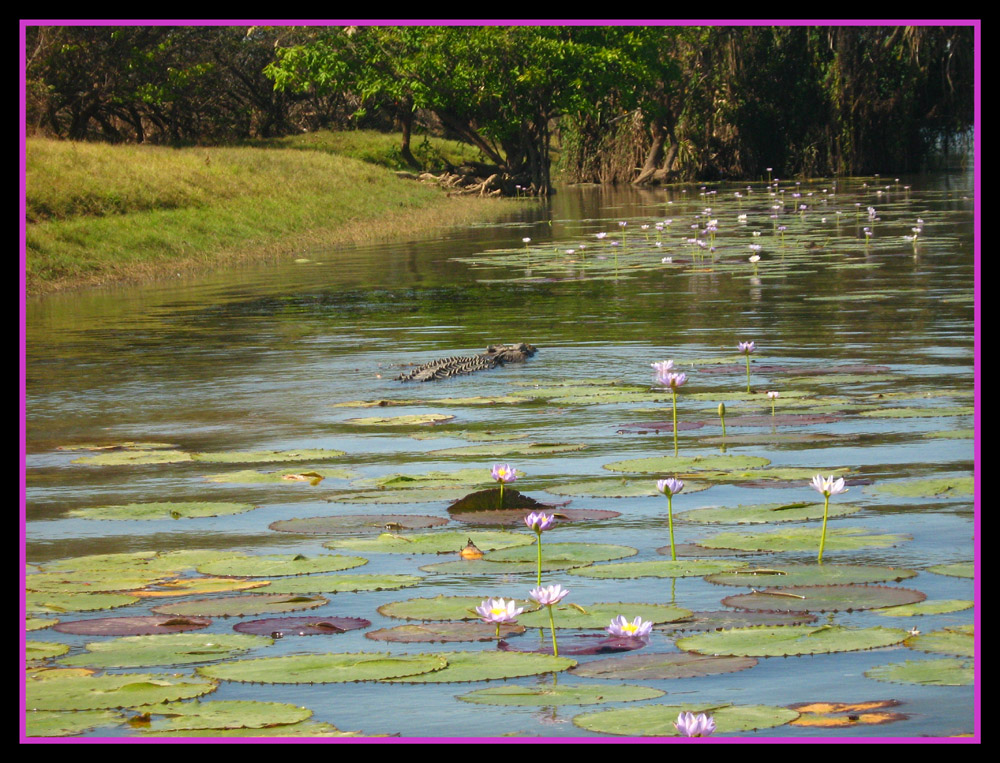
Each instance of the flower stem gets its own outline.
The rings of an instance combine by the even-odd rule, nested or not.
[[[501,480],[500,484],[499,503],[499,509],[503,511],[503,498],[504,484]]]
[[[823,554],[825,543],[829,501],[829,495],[825,495],[825,499],[823,521],[821,534],[821,538],[818,556],[818,563],[822,565],[823,558]]]
[[[554,618],[552,609],[552,605],[548,605],[550,625],[550,630],[552,635],[553,653],[555,657],[558,657],[558,650],[556,636],[556,632],[554,626]]]
[[[537,584],[540,588],[541,584],[542,559],[541,548],[541,533],[537,531]]]
[[[668,495],[668,522],[670,538],[671,554],[672,561],[676,561],[676,557],[673,526],[672,519],[672,495]]]
[[[747,392],[749,393],[751,392],[750,377],[750,367],[749,352],[746,355],[747,379]]]
[[[677,422],[676,399],[676,390],[672,390],[673,423],[674,454],[676,458],[678,454],[678,439]]]

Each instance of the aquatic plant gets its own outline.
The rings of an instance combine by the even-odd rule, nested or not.
[[[711,717],[704,713],[695,716],[692,712],[681,712],[678,716],[678,718],[674,725],[681,734],[688,737],[705,737],[710,735],[715,731],[716,727],[715,721]]]
[[[508,464],[494,464],[491,470],[491,476],[493,480],[498,482],[500,486],[499,501],[499,509],[503,510],[503,497],[504,485],[508,482],[512,482],[517,480],[516,470]]]
[[[611,621],[609,626],[605,629],[607,633],[617,637],[632,638],[648,638],[653,625],[652,621],[643,621],[641,617],[637,616],[630,623],[623,615],[619,615]]]
[[[541,554],[541,536],[543,532],[549,529],[554,525],[555,519],[555,515],[547,515],[542,512],[532,512],[524,518],[525,524],[537,534],[537,585],[541,587],[542,552]]]
[[[676,478],[669,478],[657,481],[657,490],[667,496],[668,502],[668,522],[670,538],[671,556],[672,560],[676,562],[676,556],[672,518],[672,496],[682,491],[684,487],[684,483],[680,480]]]
[[[755,341],[750,341],[748,342],[740,342],[738,346],[739,351],[746,356],[747,380],[747,392],[751,393],[750,382],[750,364],[749,355],[756,350]]]
[[[673,361],[669,360],[654,364],[652,366],[658,370],[655,379],[656,383],[670,388],[672,393],[673,428],[674,446],[674,455],[678,456],[678,442],[676,406],[677,390],[687,382],[687,376],[683,373],[675,373],[670,370],[673,366]]]
[[[720,419],[722,427],[722,435],[724,440],[726,435],[725,418],[726,408],[724,403],[720,402],[718,408],[718,412]]]
[[[516,607],[516,600],[505,601],[502,597],[498,599],[486,599],[475,610],[481,617],[482,621],[496,626],[496,639],[500,638],[500,624],[516,624],[516,618],[524,611],[523,607]]]
[[[839,478],[835,480],[833,476],[826,478],[819,474],[814,476],[810,484],[812,488],[824,496],[824,510],[821,537],[817,561],[821,564],[825,545],[829,503],[829,499],[831,495],[836,495],[847,491],[844,478]]]
[[[778,391],[767,391],[767,396],[771,402],[772,412],[772,422],[775,414],[775,402],[779,395]]]
[[[553,655],[558,657],[558,647],[556,637],[552,607],[568,595],[569,591],[563,588],[558,584],[549,586],[536,588],[529,591],[529,596],[539,604],[547,607],[548,611],[553,648]]]

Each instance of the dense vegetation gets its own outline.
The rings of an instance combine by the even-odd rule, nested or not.
[[[31,27],[27,31],[28,130],[63,138],[158,143],[216,143],[287,135],[325,128],[364,127],[399,131],[401,160],[415,168],[423,164],[411,148],[411,134],[422,132],[458,139],[478,149],[483,160],[545,194],[552,187],[553,145],[561,147],[559,169],[566,180],[626,182],[762,177],[768,167],[780,176],[912,171],[920,169],[931,152],[973,127],[974,52],[972,26],[503,27],[106,27]]]

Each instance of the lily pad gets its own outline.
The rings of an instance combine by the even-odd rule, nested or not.
[[[662,474],[675,474],[711,470],[734,471],[764,467],[771,463],[768,458],[753,456],[729,456],[707,455],[705,456],[662,456],[627,460],[605,464],[603,468],[611,471]]]
[[[730,705],[719,706],[689,704],[685,705],[648,705],[640,707],[589,713],[576,716],[573,720],[574,725],[593,732],[628,736],[652,736],[656,737],[679,736],[680,734],[673,724],[681,712],[704,713],[710,714],[716,724],[715,735],[775,727],[788,723],[798,717],[799,713],[788,708],[759,705],[738,706]]]
[[[430,451],[430,455],[443,456],[484,457],[505,457],[514,455],[528,457],[548,455],[582,450],[588,447],[587,444],[575,443],[558,443],[540,442],[522,443],[496,443],[481,445],[460,447]]]
[[[705,507],[675,514],[675,519],[688,522],[713,524],[718,523],[751,524],[822,519],[824,511],[823,503],[807,502],[789,502],[730,507]],[[828,516],[839,516],[848,515],[861,510],[861,506],[842,502],[830,505]]]
[[[937,686],[952,686],[973,685],[975,677],[973,661],[954,658],[940,658],[942,659],[908,660],[902,663],[893,663],[875,667],[865,672],[865,676],[874,680],[885,682]]]
[[[417,643],[428,642],[432,643],[492,641],[496,639],[496,625],[479,622],[439,622],[433,623],[407,624],[369,632],[364,635],[367,639],[399,643]],[[500,639],[521,634],[526,630],[523,626],[500,624]]]
[[[466,597],[440,595],[429,598],[420,598],[388,603],[379,607],[377,611],[384,616],[403,619],[432,621],[477,620],[482,619],[474,610],[488,598],[497,598],[493,593],[488,596]],[[524,608],[526,612],[538,609],[538,605],[526,597],[517,600],[517,605]],[[502,597],[509,600],[509,595]]]
[[[272,583],[267,590],[276,594],[295,594],[393,590],[419,584],[422,580],[421,576],[407,575],[374,574],[370,575],[309,575],[292,578],[283,578]]]
[[[620,478],[592,480],[545,488],[545,491],[556,495],[596,497],[601,498],[652,496],[663,495],[657,490],[656,481],[649,479],[640,480]],[[684,493],[687,494],[708,489],[712,484],[685,481]]]
[[[91,456],[84,456],[72,460],[71,463],[98,466],[144,465],[151,464],[179,463],[192,461],[192,454],[179,450],[156,450],[130,449],[111,451]]]
[[[124,637],[106,641],[92,642],[85,645],[88,651],[62,660],[60,664],[71,667],[124,668],[182,665],[207,662],[224,658],[273,643],[271,638],[256,635],[203,633],[173,633],[157,635]]]
[[[543,561],[572,563],[581,565],[633,556],[639,552],[633,547],[610,544],[572,543],[542,543]],[[508,548],[490,552],[484,556],[484,561],[497,562],[528,562],[536,560],[537,550],[532,543],[532,547]]]
[[[531,510],[545,507],[542,503],[511,488],[504,489],[501,502],[501,493],[499,488],[490,488],[471,493],[461,498],[450,505],[448,509],[450,514],[466,514],[475,512],[496,511],[507,509],[526,509]]]
[[[908,719],[908,715],[896,712],[889,712],[884,709],[899,706],[899,702],[895,700],[845,703],[839,702],[805,702],[792,704],[788,707],[801,713],[799,718],[793,721],[789,725],[821,728],[845,728],[857,726],[878,725]]]
[[[484,468],[469,468],[450,471],[429,471],[412,474],[395,473],[372,478],[356,480],[352,485],[359,488],[396,489],[407,488],[446,487],[471,486],[485,484],[489,484],[493,481],[489,470]],[[517,472],[519,477],[525,476],[523,472]]]
[[[320,596],[269,593],[227,597],[219,597],[162,605],[152,608],[154,613],[184,616],[228,617],[233,616],[238,617],[271,613],[279,613],[321,607],[329,601]]]
[[[503,526],[524,527],[524,519],[531,511],[527,509],[508,509],[501,511],[481,511],[453,514],[453,519],[468,524],[496,526]],[[565,522],[596,521],[610,519],[621,516],[621,512],[595,509],[544,509],[550,515],[554,515],[557,521]]]
[[[616,430],[616,433],[637,433],[641,434],[650,433],[673,433],[673,421],[658,421],[656,422],[638,422],[622,425]],[[682,421],[677,424],[678,431],[689,431],[699,429],[705,426],[707,422],[698,422]]]
[[[750,657],[725,657],[685,653],[657,653],[655,654],[640,654],[609,658],[588,662],[571,670],[572,675],[590,678],[625,680],[660,680],[697,677],[741,671],[754,667],[758,663],[757,659]]]
[[[373,534],[387,531],[396,532],[440,526],[448,523],[447,519],[426,515],[358,514],[360,515],[340,515],[279,520],[269,525],[269,529],[280,532],[287,532],[312,535]]]
[[[761,427],[784,426],[804,426],[833,423],[842,420],[842,416],[830,414],[823,414],[811,413],[807,414],[785,413],[776,413],[772,415],[768,414],[756,415],[732,415],[725,417],[726,427]]]
[[[293,724],[285,724],[260,728],[214,729],[188,729],[176,731],[142,731],[142,737],[215,737],[219,738],[240,737],[304,737],[313,738],[356,737],[365,736],[361,731],[341,731],[331,724],[323,722],[301,722]]]
[[[345,539],[324,543],[325,547],[366,552],[421,554],[431,554],[458,553],[471,540],[482,551],[487,551],[534,544],[534,535],[494,531],[443,531],[432,533],[383,533],[374,539]]]
[[[212,623],[211,619],[199,617],[175,617],[163,615],[147,615],[143,616],[96,618],[59,623],[54,629],[61,632],[89,636],[129,636],[148,635],[183,632],[205,628]]]
[[[388,653],[331,653],[327,654],[302,654],[238,660],[198,668],[197,672],[203,676],[228,681],[273,684],[296,684],[335,683],[380,680],[442,670],[449,662],[442,654],[393,655]]]
[[[742,628],[698,634],[679,639],[676,646],[680,649],[704,654],[750,656],[758,657],[802,655],[865,650],[902,643],[908,635],[907,631],[880,627],[857,629],[831,625],[771,626]]]
[[[965,627],[960,626],[950,627],[924,634],[912,636],[906,640],[905,644],[910,648],[925,652],[971,658],[975,656],[974,630],[972,625]]]
[[[446,652],[439,655],[447,659],[447,665],[443,670],[423,674],[387,680],[391,683],[432,683],[467,682],[502,679],[564,671],[576,665],[576,661],[568,658],[545,655],[498,651],[487,651],[483,652]]]
[[[477,576],[488,575],[498,575],[507,576],[518,575],[535,576],[537,571],[537,562],[490,562],[483,559],[459,559],[451,561],[435,563],[421,566],[420,571],[436,574],[465,575]],[[545,560],[543,556],[542,567],[542,572],[553,572],[566,570],[581,566],[581,562],[558,562]]]
[[[312,486],[316,486],[325,479],[350,479],[357,475],[352,471],[340,468],[319,468],[306,470],[287,469],[273,472],[261,472],[253,470],[244,470],[208,475],[204,479],[211,482],[233,484],[285,484],[306,483]]]
[[[359,557],[325,554],[309,557],[299,554],[275,554],[216,560],[200,566],[197,570],[203,574],[229,576],[266,577],[289,576],[338,571],[359,567],[367,563],[366,559]]]
[[[928,571],[938,574],[973,579],[975,572],[975,565],[971,562],[965,563],[957,563],[940,565],[936,565],[928,568]]]
[[[648,639],[629,637],[617,637],[606,634],[569,634],[560,638],[558,644],[560,654],[564,656],[603,655],[632,651],[644,648],[648,643]],[[512,645],[504,641],[498,642],[498,649],[510,652],[542,654],[553,654],[553,646],[550,641],[543,638],[536,642],[532,640],[521,640]]]
[[[413,414],[391,417],[367,417],[347,419],[343,423],[359,426],[386,426],[390,427],[407,426],[435,425],[455,419],[455,415],[437,414]]]
[[[50,737],[77,736],[98,727],[116,726],[124,722],[125,718],[118,713],[107,710],[71,711],[30,711],[25,714],[27,737]]]
[[[286,703],[243,700],[218,700],[203,702],[196,700],[192,702],[176,703],[167,703],[150,710],[151,720],[148,731],[171,731],[201,729],[254,729],[298,723],[311,717],[313,713],[307,708]]]
[[[724,598],[721,603],[725,606],[757,611],[820,611],[854,611],[909,604],[923,601],[927,596],[922,592],[904,588],[868,585],[842,584],[822,586],[790,586],[773,589],[766,589],[746,594],[735,595]]]
[[[896,582],[917,576],[917,571],[908,569],[865,565],[819,564],[777,564],[749,569],[741,569],[714,574],[705,578],[708,582],[724,585],[759,587],[831,585],[853,583]]]
[[[622,615],[631,620],[638,616],[645,621],[656,623],[670,622],[691,616],[690,610],[671,605],[628,602],[602,602],[583,605],[560,604],[554,607],[554,622],[557,629],[606,629],[615,617]],[[549,615],[546,608],[522,614],[517,621],[526,627],[549,628]]]
[[[789,528],[777,531],[754,533],[723,533],[698,541],[697,544],[710,548],[731,548],[739,550],[782,551],[809,551],[819,548],[821,528]],[[867,547],[891,547],[910,539],[909,536],[888,534],[867,534],[866,528],[829,528],[826,539],[826,551],[854,550]]]
[[[267,581],[242,580],[231,578],[192,577],[165,581],[160,582],[152,586],[134,592],[136,596],[144,598],[157,598],[236,591],[260,588],[270,585]]]
[[[746,566],[746,562],[722,559],[679,559],[675,561],[663,560],[609,564],[570,570],[568,574],[589,578],[612,579],[621,579],[647,577],[669,578],[686,577],[698,577],[740,567]]]
[[[234,630],[241,633],[255,634],[278,638],[290,636],[331,635],[368,627],[372,624],[365,618],[345,617],[315,617],[279,617],[241,622],[234,625]]]
[[[392,489],[334,493],[327,497],[329,501],[341,503],[376,504],[385,504],[441,502],[451,502],[463,497],[467,493],[467,488],[457,487],[436,487],[404,489]]]
[[[974,492],[974,480],[972,476],[958,477],[899,481],[901,482],[883,482],[872,488],[865,490],[869,492],[883,493],[901,497],[914,498],[924,497],[932,498],[972,496]]]
[[[818,616],[809,613],[799,612],[760,612],[723,610],[694,612],[688,617],[678,621],[656,626],[655,630],[670,634],[683,632],[706,631],[715,631],[731,628],[758,626],[800,625],[814,622]]]
[[[25,630],[29,632],[37,630],[42,630],[53,626],[59,623],[58,618],[41,618],[27,617],[25,620]]]
[[[972,415],[976,412],[974,406],[959,406],[955,407],[939,407],[917,408],[913,407],[893,408],[888,407],[865,411],[857,414],[864,417],[891,418],[912,418],[958,416],[963,415]]]
[[[92,676],[70,675],[27,681],[26,694],[26,706],[34,710],[87,710],[137,707],[190,698],[206,694],[216,689],[217,683],[209,679],[187,675],[126,673],[122,674]]]
[[[138,589],[162,579],[163,575],[156,572],[145,573],[131,570],[79,570],[77,571],[44,572],[27,575],[25,579],[25,585],[28,591],[68,594],[73,593],[100,593]]]
[[[70,648],[69,645],[47,641],[29,640],[25,642],[26,656],[26,660],[30,662],[46,660],[60,656],[68,652]]]
[[[481,704],[502,706],[553,707],[568,705],[585,705],[653,699],[665,695],[664,691],[645,687],[626,685],[595,686],[586,684],[570,685],[551,684],[540,686],[524,686],[506,685],[477,690],[457,697],[460,700],[474,704]]]
[[[344,451],[325,449],[300,449],[298,450],[274,451],[236,451],[209,453],[191,453],[191,459],[198,462],[221,463],[248,463],[271,462],[306,461],[320,461],[345,455]]]
[[[104,506],[69,511],[66,516],[97,520],[173,520],[187,518],[210,517],[239,514],[250,511],[257,507],[252,504],[228,502],[159,502]]]
[[[41,593],[27,593],[25,600],[26,612],[55,614],[67,612],[82,612],[116,608],[130,605],[140,601],[138,597],[117,593],[94,594],[82,593],[78,594],[43,592]]]
[[[930,600],[910,605],[893,607],[881,610],[876,610],[875,614],[900,617],[907,616],[914,616],[934,614],[944,614],[969,609],[974,606],[974,602],[970,600]]]

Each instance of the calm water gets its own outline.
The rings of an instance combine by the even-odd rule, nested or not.
[[[91,554],[213,548],[252,553],[332,553],[321,544],[333,538],[272,531],[276,519],[362,513],[415,514],[448,518],[447,500],[361,505],[337,500],[364,478],[477,468],[508,461],[525,474],[515,487],[541,501],[566,501],[545,488],[614,475],[602,467],[615,461],[672,454],[672,434],[627,432],[630,425],[670,420],[670,402],[583,403],[549,398],[529,404],[458,405],[433,399],[505,395],[580,381],[649,385],[652,362],[673,358],[690,376],[678,397],[679,420],[705,426],[679,432],[680,456],[722,454],[714,393],[733,393],[728,416],[771,414],[767,403],[740,401],[747,379],[737,342],[755,340],[751,387],[781,393],[779,413],[834,413],[832,420],[728,427],[727,455],[765,456],[771,468],[850,469],[851,490],[831,501],[854,500],[862,509],[829,525],[907,536],[892,547],[827,552],[826,563],[877,564],[918,571],[898,586],[921,591],[930,600],[973,600],[974,580],[929,572],[928,567],[973,561],[973,496],[900,497],[879,488],[908,479],[971,476],[973,469],[974,316],[973,191],[971,175],[788,184],[773,198],[761,185],[648,191],[566,188],[546,206],[529,201],[506,222],[450,232],[438,240],[373,248],[303,252],[299,260],[144,287],[45,298],[27,305],[27,561],[36,565]],[[831,731],[785,726],[755,732],[758,737],[954,735],[973,732],[973,687],[874,682],[863,673],[876,666],[944,656],[899,646],[864,651],[760,660],[751,670],[697,678],[627,682],[666,691],[659,700],[550,708],[473,705],[455,697],[502,681],[395,686],[369,682],[304,686],[223,683],[207,699],[253,699],[296,703],[340,729],[407,736],[599,736],[572,724],[574,715],[647,704],[720,703],[780,705],[896,699],[906,721]],[[365,632],[403,623],[376,611],[382,604],[419,597],[507,595],[525,599],[534,575],[429,574],[420,567],[454,557],[370,552],[358,572],[420,575],[420,585],[396,590],[329,594],[330,603],[308,614],[368,618],[372,627],[332,636],[284,639],[249,656],[318,652],[493,650],[489,642],[396,645],[364,638]],[[545,541],[622,544],[637,550],[627,561],[664,560],[666,504],[662,496],[606,498],[581,495],[568,507],[620,511],[619,518],[560,524]],[[668,603],[696,611],[724,609],[719,599],[746,589],[716,586],[700,578],[598,579],[551,572],[545,582],[563,584],[578,604],[610,601]],[[94,453],[65,447],[155,441],[194,453],[322,448],[346,451],[339,459],[289,464],[179,463],[106,467],[71,462]],[[688,544],[740,526],[684,523],[681,512],[702,507],[816,500],[805,479],[761,487],[729,480],[674,498],[677,541]],[[532,342],[539,353],[522,365],[421,385],[393,381],[410,364],[482,351],[490,342]],[[70,518],[71,510],[122,504],[196,500],[252,502],[259,508],[233,516],[171,520],[115,521]],[[578,444],[584,449],[550,455],[440,455],[433,451],[479,444],[460,435],[485,431],[528,435],[524,442]],[[933,631],[976,622],[975,608],[937,615],[887,617],[864,611],[820,615],[820,622]],[[350,468],[353,478],[271,485],[208,482],[205,476],[240,470],[314,469],[324,466]],[[347,419],[442,412],[456,418],[438,427],[359,427]],[[145,614],[161,600],[120,609],[59,615],[62,620]],[[28,638],[69,644],[73,656],[95,639],[42,629]],[[814,562],[814,549],[755,557],[767,565]],[[676,652],[675,636],[656,631],[643,652]],[[344,408],[337,402],[418,399],[408,406]],[[879,408],[927,408],[930,415],[879,415]],[[229,633],[239,618],[216,618],[208,632]],[[90,736],[130,736],[128,727],[103,727]],[[546,685],[552,676],[511,679],[525,686]],[[742,526],[746,533],[782,529],[788,524]],[[718,219],[714,252],[705,224]],[[595,682],[563,673],[559,684]],[[811,443],[787,435],[827,435]],[[521,643],[548,636],[529,630]],[[471,528],[454,520],[442,530]],[[759,243],[760,263],[747,261]],[[800,392],[803,405],[784,407]]]

